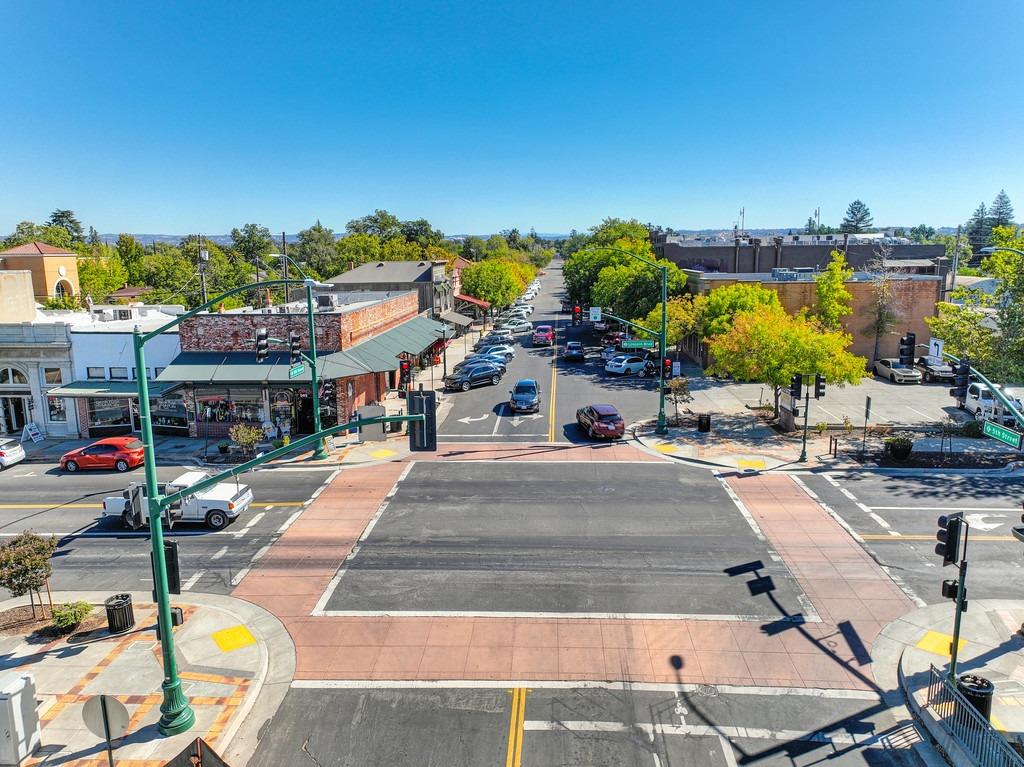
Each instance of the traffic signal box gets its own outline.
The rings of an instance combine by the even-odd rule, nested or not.
[[[815,385],[814,395],[817,400],[825,396],[826,384],[824,376],[820,374],[816,374],[814,383]]]
[[[901,364],[910,366],[913,365],[916,348],[916,334],[908,332],[905,336],[901,337],[899,344],[898,357]]]
[[[789,389],[789,393],[795,400],[799,400],[801,398],[803,391],[803,376],[799,374],[792,376]]]
[[[404,387],[408,386],[411,380],[411,361],[402,359],[399,363],[399,368],[400,376],[399,383],[400,387]]]
[[[662,370],[664,380],[669,380],[672,376],[672,360],[669,358],[664,358],[662,361]]]
[[[269,340],[267,328],[257,328],[255,342],[256,362],[261,363],[268,357],[269,346]]]
[[[935,553],[942,557],[944,567],[951,564],[956,564],[960,546],[960,539],[963,521],[963,512],[956,512],[948,515],[940,515],[937,521],[938,529],[936,533],[936,540]]]
[[[968,387],[970,382],[970,360],[967,358],[961,358],[957,365],[954,376],[954,387],[950,389],[950,395],[960,401],[966,400]]]
[[[301,361],[300,340],[299,334],[295,331],[289,331],[289,341],[290,365],[295,366]]]
[[[414,421],[408,422],[409,449],[413,452],[431,451],[436,453],[437,447],[436,410],[436,393],[431,390],[419,390],[408,393],[408,409],[410,415],[423,414],[425,418],[424,422]]]
[[[582,310],[581,306],[577,304],[573,306],[572,323],[573,326],[579,326],[582,322]]]

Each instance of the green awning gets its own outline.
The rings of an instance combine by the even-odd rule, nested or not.
[[[93,381],[88,380],[74,382],[70,384],[46,391],[47,396],[79,397],[92,398],[116,398],[120,397],[137,398],[137,383],[132,381]],[[149,381],[148,386],[149,397],[157,397],[178,386],[178,382],[164,381]]]
[[[398,366],[398,356],[404,353],[414,355],[420,354],[443,337],[444,327],[441,323],[424,316],[417,316],[402,324],[355,346],[347,351],[348,355],[374,372],[394,371]],[[454,330],[449,327],[448,334],[449,338],[454,336]]]

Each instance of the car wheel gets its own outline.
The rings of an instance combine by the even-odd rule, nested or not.
[[[927,383],[931,383],[933,379],[931,373],[927,371],[924,375],[924,381]]]
[[[208,513],[206,517],[206,523],[208,527],[214,530],[220,530],[227,526],[229,520],[224,512],[215,510]]]
[[[896,381],[896,379],[895,374],[890,374],[889,379],[891,382],[895,383]]]
[[[65,470],[69,472],[73,473],[77,471],[79,467],[76,461],[70,460],[65,465]]]
[[[115,462],[114,468],[119,472],[126,472],[130,468],[128,462],[123,459],[120,459]]]
[[[496,375],[495,375],[491,377],[491,384],[495,386],[499,384],[500,380],[500,376]]]
[[[461,387],[462,391],[467,392],[469,391],[471,387],[469,381],[464,381],[461,385]]]

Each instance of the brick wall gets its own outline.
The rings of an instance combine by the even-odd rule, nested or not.
[[[303,312],[282,314],[246,313],[216,313],[196,315],[180,323],[180,343],[183,351],[254,351],[254,341],[257,328],[267,327],[269,336],[287,341],[290,331],[298,332],[304,349],[309,349],[307,314]],[[317,313],[314,317],[318,354],[343,350],[406,321],[416,315],[418,303],[416,293],[404,293],[362,308],[347,312]],[[287,350],[287,343],[280,345],[270,343],[270,350]]]

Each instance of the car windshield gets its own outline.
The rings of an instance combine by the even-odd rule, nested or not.
[[[531,394],[531,395],[536,393],[536,387],[532,384],[528,384],[520,383],[515,386],[514,391],[515,394]]]
[[[568,349],[581,349],[583,345],[579,342],[570,342],[566,345]]]
[[[612,422],[619,421],[620,417],[618,413],[601,413],[600,416],[600,420],[604,422]]]

